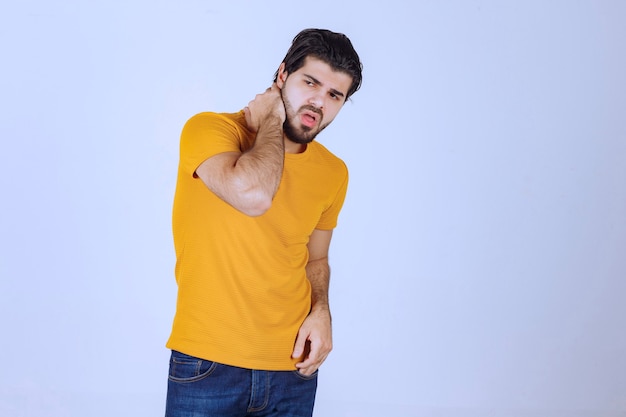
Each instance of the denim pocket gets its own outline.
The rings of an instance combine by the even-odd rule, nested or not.
[[[312,374],[308,376],[304,375],[297,370],[294,370],[291,372],[301,380],[309,381],[317,378],[319,370],[317,370]]]
[[[172,351],[169,368],[169,378],[171,381],[183,383],[198,381],[209,376],[214,371],[217,366],[216,362],[205,360],[184,354],[176,351]]]

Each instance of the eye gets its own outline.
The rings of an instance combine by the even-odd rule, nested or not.
[[[332,92],[328,94],[330,95],[331,99],[335,100],[339,100],[339,96],[334,93],[333,94]]]
[[[314,85],[313,81],[309,80],[304,80],[307,86],[314,86]]]

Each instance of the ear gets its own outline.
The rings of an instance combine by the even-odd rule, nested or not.
[[[276,81],[277,86],[282,89],[283,86],[287,78],[288,74],[285,70],[285,64],[284,62],[280,64],[278,71],[278,75]]]

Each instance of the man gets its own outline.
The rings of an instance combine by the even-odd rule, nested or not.
[[[313,139],[333,120],[349,97],[360,88],[362,64],[346,35],[325,30],[307,29],[297,35],[275,75],[274,83],[263,93],[258,95],[240,112],[232,114],[199,113],[187,122],[181,135],[180,160],[173,214],[173,223],[178,291],[177,309],[167,347],[171,349],[166,415],[170,417],[197,416],[264,416],[271,417],[312,416],[318,370],[332,348],[331,319],[328,301],[329,270],[328,255],[332,233],[347,190],[348,176],[345,164]]]

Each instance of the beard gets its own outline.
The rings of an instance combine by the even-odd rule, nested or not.
[[[293,107],[282,91],[280,92],[285,106],[286,116],[283,126],[283,133],[292,142],[305,145],[313,141],[320,132],[328,126],[328,124],[321,124],[323,118],[323,114],[321,110],[311,105],[305,105],[301,107],[296,112]],[[298,122],[298,114],[304,110],[313,112],[317,114],[319,118],[318,128],[306,126]]]

